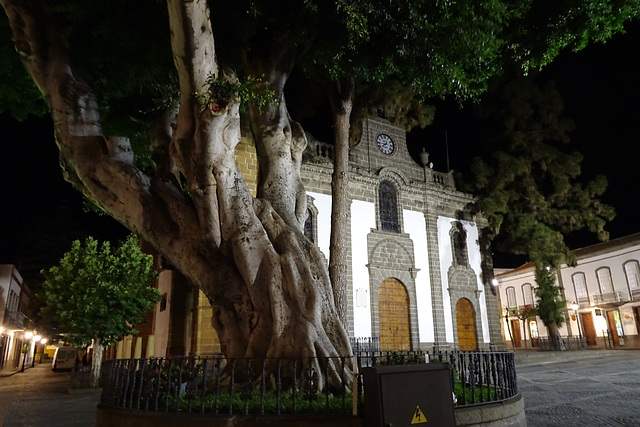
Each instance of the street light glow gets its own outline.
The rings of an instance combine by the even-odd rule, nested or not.
[[[24,337],[28,340],[32,338],[33,334],[31,331],[27,331],[26,333],[25,331]]]

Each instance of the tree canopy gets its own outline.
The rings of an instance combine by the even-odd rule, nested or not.
[[[103,346],[116,343],[128,335],[136,334],[135,326],[143,321],[143,315],[151,309],[160,298],[158,291],[152,285],[157,276],[153,263],[153,256],[141,252],[137,237],[130,236],[113,251],[109,242],[99,243],[92,238],[87,238],[83,244],[78,240],[74,241],[71,248],[63,257],[58,265],[42,271],[45,281],[43,286],[45,306],[43,310],[46,317],[57,322],[61,330],[67,334],[72,343],[82,348],[94,344],[94,378],[99,378],[99,365]]]
[[[501,72],[504,57],[515,58],[526,70],[547,63],[564,48],[580,48],[590,40],[602,40],[622,29],[623,22],[638,16],[638,0],[622,0],[613,5],[599,0],[558,2],[535,0],[514,2],[500,0],[474,1],[287,1],[244,0],[229,2],[168,0],[166,6],[154,0],[127,1],[1,0],[18,55],[1,58],[4,84],[19,85],[25,82],[14,63],[20,59],[52,114],[64,176],[96,205],[150,243],[205,293],[212,305],[214,323],[224,353],[230,357],[305,357],[306,367],[325,373],[318,386],[339,386],[338,366],[325,356],[344,356],[350,352],[348,337],[338,315],[326,265],[317,247],[306,239],[301,231],[306,215],[306,197],[299,173],[307,141],[302,125],[291,118],[284,89],[294,69],[302,69],[310,79],[331,81],[336,140],[341,149],[335,165],[339,175],[344,169],[355,81],[382,83],[392,77],[415,90],[420,97],[453,94],[463,99],[484,92],[487,79]],[[258,196],[253,197],[235,163],[234,151],[243,130],[249,127],[259,159]],[[273,101],[262,106],[249,99],[246,115],[240,115],[241,98],[235,95],[218,102],[212,79],[238,85],[253,78],[255,92],[269,90]],[[1,107],[22,115],[33,99],[27,92],[16,92]],[[202,93],[210,103],[202,106]]]
[[[581,175],[582,157],[570,143],[570,133],[575,126],[571,120],[563,116],[563,101],[552,82],[539,84],[530,76],[497,83],[477,107],[478,116],[485,122],[485,155],[474,160],[471,166],[472,173],[468,185],[478,196],[478,208],[489,220],[492,235],[498,248],[506,253],[525,254],[536,266],[556,268],[564,262],[572,264],[572,255],[562,236],[583,229],[594,233],[603,241],[609,236],[603,226],[614,217],[614,210],[599,199],[607,187],[606,177],[599,175],[585,184]]]
[[[565,240],[566,235],[582,230],[595,233],[600,240],[608,240],[608,234],[603,227],[615,216],[614,209],[599,199],[606,189],[607,179],[600,174],[585,184],[581,175],[582,156],[570,146],[569,132],[574,128],[573,122],[563,115],[563,102],[553,83],[538,84],[532,76],[497,83],[486,95],[477,109],[479,116],[488,123],[486,137],[488,155],[473,160],[470,186],[478,195],[477,207],[488,219],[490,236],[501,252],[526,255],[535,268],[537,304],[536,313],[548,328],[552,337],[557,337],[557,328],[563,324],[566,304],[560,289],[555,283],[556,271],[563,263],[574,265],[575,259]]]

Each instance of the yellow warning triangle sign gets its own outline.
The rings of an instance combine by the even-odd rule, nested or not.
[[[421,410],[418,404],[417,406],[412,419],[411,424],[416,424],[427,423],[427,419],[423,412]]]

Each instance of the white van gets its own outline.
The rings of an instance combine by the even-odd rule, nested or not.
[[[55,372],[61,370],[71,370],[75,365],[77,357],[77,352],[75,348],[71,347],[58,347],[55,352],[52,363],[52,370]]]

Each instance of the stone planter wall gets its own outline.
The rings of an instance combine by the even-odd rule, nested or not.
[[[185,425],[192,427],[256,427],[273,426],[296,427],[325,427],[329,425],[333,427],[364,427],[364,418],[360,416],[320,415],[316,416],[264,416],[260,417],[252,416],[222,416],[158,412],[136,411],[114,408],[100,404],[97,409],[96,416],[96,427],[169,427]],[[522,396],[520,394],[507,401],[455,409],[456,427],[527,427]]]

